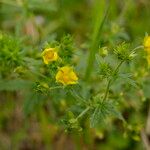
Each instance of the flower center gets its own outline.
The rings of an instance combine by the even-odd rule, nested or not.
[[[54,53],[52,52],[48,52],[50,53],[45,54],[46,59],[50,60],[53,59],[54,55]]]
[[[63,80],[66,84],[67,83],[71,80],[70,79],[68,75],[69,74],[63,74]]]

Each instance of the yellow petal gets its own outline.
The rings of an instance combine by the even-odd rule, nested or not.
[[[76,84],[78,79],[78,78],[75,72],[74,72],[72,67],[68,66],[66,66],[59,68],[59,69],[56,75],[56,81],[61,83],[65,85],[74,84]]]
[[[149,55],[150,53],[150,36],[146,36],[144,39],[144,43],[143,44],[145,49],[148,53]]]
[[[58,53],[57,53],[55,48],[47,48],[49,49],[45,49],[42,53],[43,60],[45,64],[48,64],[49,62],[56,61],[58,58]]]

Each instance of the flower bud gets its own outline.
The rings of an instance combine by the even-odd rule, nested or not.
[[[108,55],[108,48],[107,47],[103,47],[99,49],[100,56],[105,57]]]

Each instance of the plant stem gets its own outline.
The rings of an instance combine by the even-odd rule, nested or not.
[[[109,90],[111,84],[112,78],[110,78],[107,85],[105,94],[103,100],[104,102],[106,100]],[[115,70],[113,71],[113,75],[114,75],[118,72],[120,67],[124,61],[123,59],[117,66]]]
[[[89,111],[90,107],[88,107],[80,113],[77,117],[76,120],[77,120],[87,113]]]
[[[89,53],[87,65],[85,73],[85,80],[88,81],[90,77],[92,71],[95,58],[95,54],[97,53],[100,43],[101,38],[101,34],[103,29],[104,24],[108,15],[109,5],[107,7],[106,3],[107,4],[104,0],[98,1],[100,0],[97,0],[95,4],[94,10],[95,14],[94,17],[95,19],[93,20],[94,24],[93,26],[94,26],[92,37],[92,39],[90,49],[90,53]],[[100,9],[100,5],[101,7],[103,9]]]
[[[120,67],[124,61],[123,59],[118,65],[114,71],[113,74],[114,75],[118,72]]]
[[[50,87],[49,90],[58,89],[63,87],[61,86],[58,86],[54,87]]]
[[[72,95],[73,96],[75,96],[73,97],[78,99],[78,101],[81,101],[86,104],[86,103],[85,99],[78,95],[74,89],[69,90],[71,91]]]
[[[103,100],[104,102],[106,100],[109,90],[111,82],[111,78],[108,82],[106,89],[106,90]]]
[[[141,45],[133,49],[134,52],[135,50],[144,48],[145,47]]]

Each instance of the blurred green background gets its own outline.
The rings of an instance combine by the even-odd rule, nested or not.
[[[150,33],[150,0],[105,0],[103,5],[96,5],[99,4],[98,0],[0,0],[0,39],[3,33],[11,36],[2,41],[0,49],[5,47],[5,43],[12,45],[9,49],[12,50],[17,47],[23,50],[23,53],[16,56],[14,52],[15,60],[10,61],[11,65],[8,63],[3,63],[4,59],[9,62],[10,58],[5,59],[5,55],[0,54],[0,129],[0,150],[47,150],[51,149],[58,150],[129,150],[143,150],[143,143],[141,139],[140,132],[141,128],[145,126],[146,118],[148,111],[148,107],[150,96],[150,77],[144,68],[142,68],[144,62],[139,62],[131,69],[133,73],[137,74],[137,81],[142,82],[145,80],[142,93],[140,88],[136,94],[137,98],[132,96],[135,90],[131,89],[126,96],[127,101],[123,102],[121,101],[122,108],[121,109],[129,123],[129,125],[126,131],[121,123],[121,122],[117,120],[111,125],[106,126],[99,129],[93,129],[86,125],[83,133],[66,133],[59,125],[58,121],[70,104],[64,100],[65,98],[64,93],[60,93],[64,96],[59,97],[62,100],[46,101],[46,97],[39,95],[35,95],[31,92],[29,92],[31,87],[33,86],[30,81],[35,81],[40,78],[37,72],[44,72],[39,66],[41,66],[40,53],[45,42],[50,42],[54,40],[60,40],[65,34],[69,34],[73,37],[73,41],[75,45],[75,53],[83,58],[78,63],[77,71],[80,72],[85,68],[86,63],[84,62],[89,52],[88,48],[93,37],[93,31],[96,26],[97,18],[103,18],[106,10],[108,7],[108,14],[100,34],[102,46],[103,45],[113,46],[120,41],[132,42],[132,45],[137,46],[142,43],[145,33]],[[20,58],[28,55],[27,61],[32,71],[32,67],[35,74],[27,73],[27,75],[22,75],[27,70],[20,67],[22,63]],[[53,95],[54,99],[57,99],[58,97],[54,92]],[[21,78],[27,80],[18,80],[18,73]],[[121,94],[120,90],[118,91],[116,84],[116,92]],[[10,81],[15,78],[17,80]],[[32,57],[33,59],[28,59]]]

